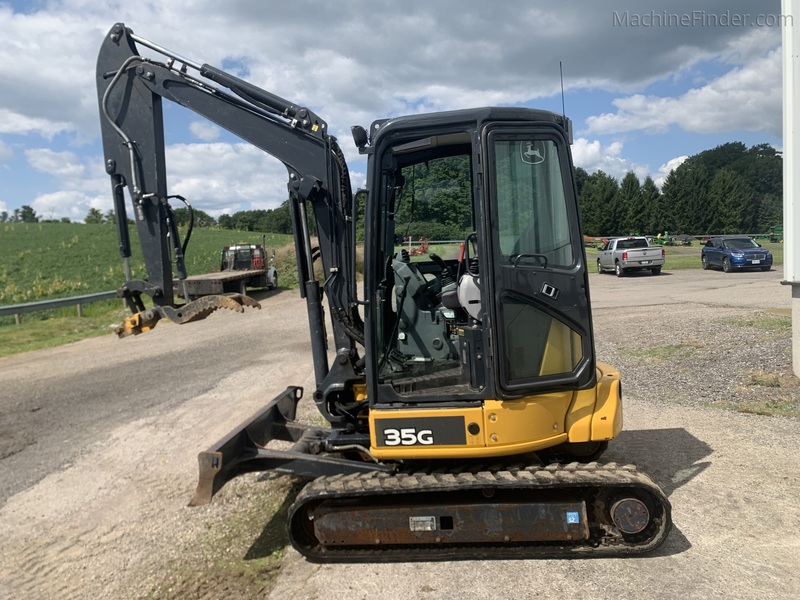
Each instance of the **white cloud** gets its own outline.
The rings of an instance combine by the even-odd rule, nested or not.
[[[16,13],[10,4],[0,4],[0,133],[15,137],[0,144],[0,160],[10,160],[9,152],[35,148],[25,154],[33,167],[52,176],[58,187],[43,188],[47,178],[40,178],[13,199],[27,205],[34,198],[47,208],[60,207],[65,217],[99,203],[98,208],[110,208],[110,187],[96,146],[99,135],[95,72],[98,49],[112,24],[121,21],[142,36],[194,61],[223,66],[277,95],[312,109],[329,122],[332,134],[339,136],[353,172],[364,170],[364,161],[349,142],[349,126],[403,113],[497,104],[558,104],[559,62],[563,61],[567,95],[597,90],[629,95],[616,100],[613,111],[591,118],[588,135],[576,143],[576,163],[588,170],[599,168],[618,178],[630,169],[643,176],[648,169],[624,155],[624,145],[596,139],[602,134],[638,130],[729,131],[748,127],[780,133],[780,68],[778,52],[766,53],[781,41],[778,28],[692,27],[633,28],[612,26],[612,11],[646,12],[650,8],[635,0],[616,0],[612,9],[607,3],[534,3],[524,0],[489,3],[478,0],[355,0],[343,4],[301,0],[288,4],[250,1],[174,0],[170,2],[122,3],[112,0],[52,0]],[[286,170],[252,147],[213,143],[170,147],[169,191],[186,195],[194,204],[212,214],[254,207],[272,207],[286,197]],[[697,88],[678,98],[638,95],[649,83],[691,77]],[[753,13],[752,0],[706,0],[704,12]],[[188,128],[202,142],[218,142],[219,130],[199,119]],[[669,10],[680,14],[696,12],[696,0],[672,0]],[[322,35],[309,35],[309,28],[296,26],[298,14],[310,15]],[[778,0],[760,2],[759,13],[780,13]],[[713,63],[724,74],[710,81],[702,66]],[[49,145],[50,155],[38,147]]]
[[[13,157],[14,153],[12,148],[7,144],[0,139],[0,162],[4,162],[9,160]]]
[[[573,161],[576,167],[580,167],[590,173],[600,170],[613,177],[619,181],[631,170],[641,179],[649,174],[647,166],[637,164],[627,159],[622,156],[623,142],[616,141],[604,147],[599,140],[589,140],[585,138],[576,138],[572,147]]]
[[[252,145],[241,143],[229,144],[220,142],[204,144],[180,144],[169,146],[166,150],[166,158],[169,171],[170,193],[182,195],[195,207],[217,216],[225,211],[234,212],[238,209],[275,208],[288,197],[287,185],[288,173],[283,164]]]
[[[656,185],[660,188],[663,186],[664,181],[671,171],[678,168],[689,156],[680,156],[670,160],[659,167],[658,172],[653,178]]]
[[[215,216],[240,210],[275,208],[288,197],[287,187],[288,176],[285,166],[250,144],[209,143],[205,144],[180,144],[168,146],[165,151],[169,174],[169,193],[182,195],[195,207]],[[87,157],[84,161],[71,152],[54,152],[47,149],[38,149],[25,152],[30,164],[39,171],[56,177],[60,191],[40,194],[30,203],[39,214],[46,218],[68,217],[72,220],[82,220],[92,207],[104,212],[112,208],[111,188],[108,177],[103,171],[100,156]],[[174,200],[175,207],[181,207],[180,200]]]
[[[108,177],[102,167],[102,159],[95,155],[83,157],[71,151],[54,151],[48,148],[33,148],[25,151],[25,156],[29,165],[36,171],[53,178],[56,183],[57,192],[39,192],[29,204],[36,210],[37,214],[46,219],[67,217],[74,221],[82,221],[91,207],[105,212],[112,208],[111,188]]]
[[[729,60],[750,55],[776,37],[776,28],[759,28],[747,35],[732,27],[640,28],[612,26],[612,12],[646,10],[638,2],[619,0],[612,9],[602,3],[543,6],[517,0],[495,3],[458,0],[392,2],[388,0],[355,1],[343,6],[296,0],[290,9],[272,4],[267,11],[260,2],[223,3],[192,0],[132,4],[78,0],[54,0],[41,9],[17,14],[9,5],[0,5],[0,86],[4,91],[0,107],[8,112],[15,130],[50,136],[55,132],[73,131],[87,140],[97,134],[97,116],[94,71],[99,45],[113,22],[123,21],[137,33],[189,58],[216,65],[234,61],[250,81],[286,98],[312,107],[324,117],[347,119],[343,126],[393,114],[417,105],[445,109],[481,104],[518,103],[554,95],[558,90],[558,62],[564,60],[567,86],[623,90],[638,87],[717,55]],[[744,0],[705,2],[704,12],[751,12],[751,5]],[[294,26],[297,14],[313,14],[315,22],[323,24],[325,35],[309,36],[307,29]],[[688,0],[672,3],[670,10],[690,12],[697,8]],[[780,6],[774,1],[761,3],[765,13]],[[630,52],[631,45],[647,45],[647,53]]]
[[[4,33],[0,41],[0,88],[3,92],[0,102],[0,132],[42,135],[46,140],[63,131],[86,136],[90,127],[94,136],[96,113],[92,116],[89,109],[96,105],[96,94],[93,83],[96,49],[102,36],[97,17],[87,10],[75,11],[56,2],[45,10],[23,14],[14,12],[8,5],[0,5],[0,27]]]
[[[781,136],[782,118],[781,72],[781,49],[776,49],[744,66],[733,69],[704,86],[693,89],[678,97],[660,97],[638,94],[613,100],[618,112],[601,114],[587,119],[588,131],[594,134],[616,134],[640,129],[650,133],[663,133],[674,125],[688,132],[705,133],[744,130],[766,130],[777,136]]]
[[[671,171],[675,169],[686,160],[689,156],[681,156],[673,158],[661,165],[656,172],[652,173],[647,165],[638,164],[625,158],[623,154],[623,142],[613,142],[605,146],[598,140],[589,141],[585,138],[577,138],[574,143],[572,149],[574,164],[590,173],[600,170],[620,181],[630,170],[642,181],[648,176],[652,177],[655,184],[660,188]]]
[[[195,120],[190,123],[189,128],[192,134],[200,140],[208,142],[218,139],[221,133],[221,129],[217,126],[209,122]]]
[[[104,213],[111,208],[111,198],[110,193],[106,196],[92,195],[76,190],[62,190],[57,192],[39,195],[31,204],[38,215],[45,219],[56,219],[67,217],[74,222],[80,222],[85,218],[90,208],[96,208]]]
[[[49,140],[59,133],[75,131],[75,126],[67,122],[57,120],[53,120],[45,117],[32,117],[18,112],[3,108],[0,108],[0,133],[5,134],[24,134],[35,133]]]
[[[41,172],[65,181],[74,180],[81,178],[85,172],[85,167],[81,162],[77,154],[67,151],[61,152],[57,152],[47,148],[37,148],[24,151],[28,162],[33,168]]]

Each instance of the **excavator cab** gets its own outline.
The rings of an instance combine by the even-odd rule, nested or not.
[[[365,385],[370,404],[371,452],[384,459],[488,457],[540,451],[555,447],[574,458],[596,458],[621,427],[617,373],[605,365],[599,373],[594,352],[587,275],[569,145],[570,121],[554,113],[518,108],[481,108],[374,122],[370,144],[360,147],[368,156],[369,194],[364,213],[365,245]],[[602,420],[594,431],[585,418],[587,410],[596,411],[598,380],[603,380]],[[419,235],[427,238],[428,254],[412,253],[405,241]]]
[[[514,114],[514,110],[487,109],[460,113],[425,127],[425,137],[407,140],[416,133],[400,135],[402,119],[386,124],[374,146],[380,167],[371,169],[374,200],[367,207],[365,239],[377,241],[372,253],[367,250],[366,288],[376,293],[368,321],[375,344],[367,359],[373,361],[371,390],[380,404],[401,402],[434,403],[491,398],[516,398],[546,390],[587,388],[596,382],[585,262],[578,223],[576,196],[563,122],[550,113]],[[426,256],[410,256],[395,240],[407,238],[406,231],[420,222],[433,225],[448,237],[439,241],[434,233],[426,235],[433,250]]]

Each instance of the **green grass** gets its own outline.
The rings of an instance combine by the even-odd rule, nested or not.
[[[788,397],[784,399],[771,399],[760,401],[730,402],[725,401],[714,404],[715,407],[725,410],[747,414],[751,414],[774,417],[791,417],[796,418],[800,417],[800,407],[796,401]]]
[[[778,333],[790,334],[792,329],[792,322],[790,313],[786,315],[771,313],[766,313],[746,319],[729,319],[725,321],[732,325],[748,327],[752,327],[769,332]]]
[[[77,307],[66,307],[49,311],[40,311],[23,315],[22,325],[17,326],[11,317],[11,324],[0,325],[0,357],[23,352],[53,347],[91,337],[111,334],[114,330],[114,326],[119,324],[127,314],[120,300],[107,300],[83,305],[81,318],[77,314]]]
[[[0,305],[15,304],[113,290],[124,282],[122,262],[118,249],[115,226],[109,224],[45,223],[7,223],[0,226]],[[260,243],[262,239],[259,233],[197,228],[193,233],[186,255],[186,265],[189,273],[202,273],[219,269],[219,254],[223,246],[238,243]],[[133,278],[144,278],[144,267],[135,226],[130,226],[132,251],[131,264]],[[266,240],[267,250],[284,247],[292,243],[291,235],[270,234]]]
[[[764,372],[758,372],[749,374],[749,384],[753,386],[768,387],[777,388],[781,387],[780,377],[778,375]]]
[[[0,305],[19,304],[114,290],[124,283],[122,260],[119,254],[115,227],[109,224],[47,223],[0,223]],[[77,308],[73,307],[22,314],[22,324],[18,326],[13,316],[0,317],[0,356],[58,345],[97,335],[106,334],[126,316],[120,300],[83,304],[83,317],[77,317]],[[219,254],[223,246],[238,243],[262,243],[261,233],[196,228],[193,233],[186,255],[187,269],[191,275],[219,269]],[[293,239],[290,235],[269,234],[265,241],[267,252],[276,251],[276,267],[282,288],[297,284]],[[132,251],[131,264],[133,278],[144,278],[145,273],[136,227],[130,226]]]
[[[653,364],[658,364],[688,357],[704,346],[697,344],[668,344],[666,345],[656,346],[640,349],[630,349],[623,351],[630,356],[641,360],[646,363]]]

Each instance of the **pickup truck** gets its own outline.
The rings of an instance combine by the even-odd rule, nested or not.
[[[620,237],[610,239],[603,245],[597,258],[597,265],[598,273],[613,271],[619,278],[629,272],[647,269],[654,275],[659,275],[665,261],[663,247],[650,247],[645,237]]]

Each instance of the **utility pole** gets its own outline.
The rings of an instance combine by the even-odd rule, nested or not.
[[[800,184],[798,177],[800,170],[800,95],[795,94],[800,82],[800,22],[794,27],[795,0],[782,0],[781,19],[783,70],[783,172],[784,242],[784,283],[791,286],[792,291],[793,373],[800,378],[800,248],[797,243],[796,235],[800,228],[800,209],[799,202]]]

